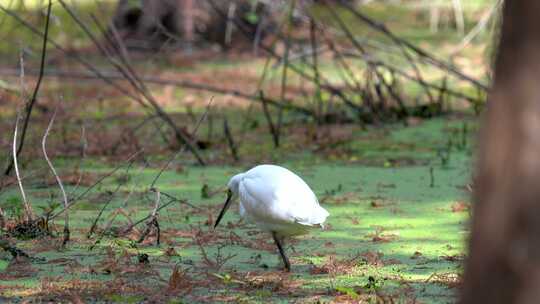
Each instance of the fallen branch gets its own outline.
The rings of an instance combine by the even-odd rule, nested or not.
[[[21,257],[29,258],[29,255],[22,250],[14,246],[11,246],[7,240],[0,240],[0,248],[10,253],[14,259],[18,259],[16,258]]]
[[[160,85],[169,85],[186,89],[204,91],[217,94],[228,95],[241,98],[252,101],[263,102],[258,92],[255,94],[246,93],[238,90],[222,88],[205,84],[196,83],[182,80],[173,80],[156,77],[141,77],[141,79],[148,83]],[[91,74],[82,72],[77,72],[58,70],[45,70],[45,77],[56,77],[73,79],[108,80],[127,80],[123,75],[109,71],[99,72],[99,76],[96,76],[95,73]],[[289,110],[304,115],[314,117],[314,113],[308,109],[292,104],[292,100],[285,100],[286,104],[280,102],[274,99],[264,96],[264,101],[269,105],[286,110]],[[0,74],[5,75],[18,75],[18,73],[11,69],[0,69]],[[26,74],[34,74],[35,71],[27,69]]]

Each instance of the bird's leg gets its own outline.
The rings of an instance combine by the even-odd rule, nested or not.
[[[277,236],[275,232],[272,232],[272,235],[275,243],[278,248],[280,254],[284,263],[285,269],[288,273],[290,270],[290,263],[288,258],[286,255],[282,245],[282,240]]]

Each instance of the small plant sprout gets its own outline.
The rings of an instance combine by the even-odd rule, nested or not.
[[[214,228],[218,225],[234,199],[240,198],[240,215],[258,226],[261,230],[270,232],[282,258],[286,271],[290,271],[290,263],[283,248],[283,242],[284,238],[308,233],[309,228],[317,226],[321,228],[329,214],[325,209],[321,207],[315,195],[308,185],[297,175],[285,168],[274,165],[259,165],[244,173],[237,174],[231,178],[228,184],[227,199],[215,223]]]

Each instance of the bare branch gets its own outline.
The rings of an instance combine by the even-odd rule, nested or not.
[[[170,195],[165,193],[160,193],[162,194],[170,199],[168,202],[158,207],[157,210],[158,212],[162,209],[167,207],[172,204],[172,203],[177,202],[181,204],[185,204],[196,209],[202,209],[190,204],[189,204],[186,200],[178,199]],[[134,227],[150,218],[152,214],[150,214],[145,217],[131,224],[123,230],[123,233],[127,233],[133,229]]]
[[[117,171],[123,166],[123,163],[121,163],[112,170],[100,177],[94,184],[89,187],[83,192],[76,197],[70,200],[70,201],[67,208],[64,208],[55,214],[50,217],[50,221],[57,217],[75,204],[83,197],[95,187],[100,184],[104,180],[112,175]],[[126,162],[132,162],[136,156],[140,154],[143,150],[140,150],[134,153],[126,159]]]
[[[262,102],[257,90],[256,94],[250,94],[238,90],[221,88],[219,87],[182,80],[177,80],[165,79],[157,77],[142,77],[142,80],[148,83],[162,85],[169,85],[188,89],[205,91],[218,94],[229,95],[241,98],[248,100]],[[99,72],[99,75],[86,73],[60,70],[47,70],[45,76],[66,78],[75,79],[96,79],[112,81],[113,80],[127,80],[123,75],[112,72]],[[265,101],[270,105],[277,108],[282,108],[308,116],[314,116],[315,114],[308,109],[292,104],[290,100],[286,100],[286,105],[274,99],[265,96]],[[0,69],[0,74],[7,75],[18,75],[16,71],[9,69]],[[35,72],[31,70],[26,70],[27,74]]]
[[[392,32],[383,24],[372,19],[352,6],[351,4],[340,1],[340,5],[346,9],[357,18],[373,29],[383,34],[389,38],[395,43],[403,46],[415,53],[420,57],[431,63],[432,65],[448,72],[461,79],[469,82],[484,91],[488,91],[489,87],[477,80],[465,74],[449,64],[436,58],[424,50],[397,36]]]
[[[46,141],[52,127],[57,114],[58,107],[57,107],[51,119],[43,136],[42,141],[42,149],[44,157],[56,180],[62,193],[64,205],[64,208],[67,210],[69,204],[68,200],[62,181],[53,165],[48,156],[46,150]],[[69,212],[65,211],[64,234],[64,238],[62,244],[64,247],[70,238],[69,221]]]
[[[236,145],[232,136],[229,126],[228,121],[226,117],[224,117],[223,126],[225,136],[227,140],[228,145],[231,151],[234,161],[239,161],[239,159]]]
[[[281,102],[284,102],[286,95],[287,75],[289,64],[289,54],[291,45],[291,41],[290,36],[291,36],[292,20],[292,14],[294,10],[297,2],[293,0],[290,5],[285,22],[286,26],[286,30],[284,42],[285,42],[285,49],[283,57],[283,65],[281,81],[280,98]],[[280,136],[282,124],[283,116],[283,109],[279,109],[277,123],[275,127],[275,132],[273,137],[274,141],[274,146],[278,149],[280,142]]]
[[[152,182],[150,188],[154,188],[155,184],[162,174],[176,158],[186,150],[186,146],[184,144],[183,148],[173,155],[168,161],[161,169],[156,176]],[[206,107],[205,111],[198,121],[191,135],[193,137],[195,136],[202,122],[204,121],[208,114],[210,110],[214,97],[212,96],[209,101]]]
[[[160,193],[159,189],[154,188],[149,189],[157,194],[156,195],[155,204],[151,214],[150,219],[147,223],[147,225],[145,229],[138,240],[137,243],[141,243],[146,237],[150,232],[152,227],[156,227],[156,245],[160,245],[160,232],[159,223],[157,219],[157,215],[158,209],[160,205]]]
[[[21,153],[24,143],[30,118],[34,104],[36,103],[37,97],[43,77],[44,71],[45,62],[48,37],[50,16],[51,10],[52,5],[51,0],[49,0],[47,11],[45,28],[44,31],[44,36],[41,57],[40,70],[38,79],[31,98],[27,104],[25,110],[26,114],[21,135],[21,139],[18,147],[16,151],[17,156]],[[3,175],[9,175],[13,167],[14,163],[10,162]]]
[[[157,114],[172,128],[178,141],[184,144],[196,158],[200,165],[205,165],[205,163],[194,144],[174,122],[172,118],[167,113],[158,103],[144,84],[139,78],[126,57],[125,58],[127,51],[119,52],[121,62],[112,59],[112,55],[103,47],[88,28],[78,17],[75,13],[63,0],[59,0],[59,2],[62,6],[102,53],[113,66],[128,79],[130,83],[146,100]],[[107,36],[96,17],[94,20],[99,27],[104,33],[107,38]],[[118,45],[123,45],[121,40],[117,39]],[[115,39],[119,37],[112,35]]]
[[[462,50],[469,45],[469,43],[487,26],[488,22],[498,9],[501,5],[503,1],[501,0],[497,0],[483,15],[480,20],[477,24],[463,39],[460,43],[451,53],[454,55],[458,53]]]
[[[105,210],[113,200],[114,195],[119,191],[119,189],[127,183],[127,180],[123,182],[119,182],[116,186],[115,190],[111,192],[107,192],[109,193],[109,197],[107,201],[103,205],[93,222],[87,234],[87,238],[90,238],[95,231],[96,228],[99,220]],[[125,172],[126,176],[130,171],[133,165],[133,162],[130,162],[127,167]],[[131,190],[130,193],[132,192]]]
[[[275,127],[271,116],[268,107],[268,106],[262,90],[258,93],[260,94],[260,98],[262,101],[262,106],[263,112],[267,121],[270,132],[272,135],[274,139],[274,143],[277,147],[279,140],[279,136]]]
[[[44,39],[49,42],[57,49],[73,58],[79,62],[99,78],[116,89],[137,102],[142,106],[146,108],[150,107],[138,96],[132,93],[128,90],[104,77],[100,71],[87,61],[80,56],[63,48],[60,44],[50,39]],[[178,140],[188,145],[188,146],[201,165],[204,165],[204,161],[200,156],[194,146],[188,141],[184,141],[185,139],[181,129],[176,126],[174,122],[161,107],[146,96],[143,95],[151,104],[157,114],[168,124],[172,127]],[[0,5],[0,10],[1,10],[15,19],[24,26],[31,30],[34,34],[45,37],[45,35],[29,23],[12,11]],[[139,91],[141,87],[133,86]],[[74,18],[75,22],[79,20]]]
[[[15,169],[16,176],[23,201],[23,205],[25,210],[25,221],[31,221],[33,217],[32,212],[31,206],[28,202],[24,189],[20,175],[17,157],[17,145],[18,127],[18,123],[20,118],[20,114],[18,112],[16,119],[15,127],[14,131],[13,140],[12,150],[13,158],[13,165]]]

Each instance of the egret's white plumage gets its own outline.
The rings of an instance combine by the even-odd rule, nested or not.
[[[229,196],[216,222],[216,227],[233,199],[239,198],[239,207],[240,215],[256,225],[261,229],[272,233],[287,267],[288,262],[282,250],[280,242],[283,238],[307,233],[310,227],[317,226],[322,226],[329,214],[325,209],[320,206],[315,195],[308,185],[299,177],[288,169],[274,165],[259,165],[245,172],[233,176],[228,183]]]
[[[297,235],[306,233],[309,226],[314,226],[323,224],[329,214],[320,206],[314,193],[302,179],[288,169],[274,165],[259,165],[248,171],[234,176],[228,184],[233,193],[239,196],[240,215],[255,224],[264,231],[273,231],[283,236]]]

